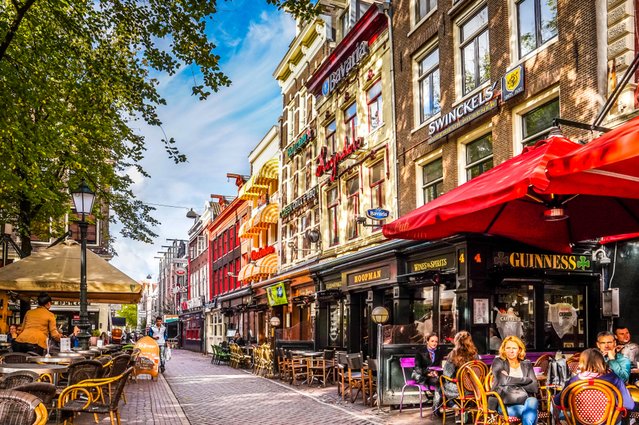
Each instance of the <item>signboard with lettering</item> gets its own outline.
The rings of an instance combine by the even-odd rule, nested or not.
[[[266,288],[266,292],[269,306],[273,306],[289,304],[288,303],[286,292],[285,283],[281,282]]]
[[[456,267],[455,257],[455,253],[451,253],[422,259],[409,262],[409,269],[411,273],[424,272],[428,271],[435,270],[451,269]]]
[[[318,199],[318,190],[317,185],[307,192],[299,197],[289,204],[282,209],[279,217],[283,219],[295,212],[310,204],[314,204]]]
[[[371,219],[374,220],[383,220],[389,217],[390,212],[387,210],[379,208],[369,209],[366,212],[366,216]]]
[[[357,138],[351,141],[347,141],[342,151],[333,153],[328,159],[327,156],[327,152],[328,150],[326,146],[322,147],[320,154],[317,158],[316,176],[320,177],[325,173],[330,172],[330,181],[333,182],[337,177],[339,164],[346,159],[354,152],[360,149],[363,142],[363,138]]]
[[[300,151],[314,138],[314,134],[313,130],[309,128],[304,133],[298,140],[286,149],[287,156],[289,160]]]
[[[337,289],[341,288],[342,284],[342,282],[338,280],[339,281],[326,282],[325,285],[325,289]]]
[[[177,276],[181,276],[186,275],[187,271],[186,268],[182,267],[176,267],[174,271],[174,272]]]
[[[514,268],[537,269],[546,269],[576,271],[592,271],[590,257],[585,255],[546,254],[518,252],[497,252],[493,260],[493,265],[502,267],[509,266]]]
[[[357,45],[352,53],[347,56],[322,84],[322,96],[328,96],[339,84],[359,63],[362,59],[368,55],[369,51],[367,41],[362,41]]]
[[[507,71],[505,75],[502,78],[502,99],[505,101],[511,98],[524,91],[525,75],[525,69],[523,64],[519,64],[518,66],[511,70]]]
[[[386,280],[390,278],[390,268],[388,266],[365,270],[361,272],[353,273],[347,275],[347,283],[349,286],[352,285],[369,284],[368,283]]]

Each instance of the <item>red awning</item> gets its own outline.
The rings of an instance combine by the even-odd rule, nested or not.
[[[561,183],[562,192],[554,192],[555,183],[547,176],[546,167],[550,160],[563,157],[579,150],[583,146],[561,137],[552,137],[530,149],[404,216],[384,226],[384,235],[391,238],[434,240],[462,233],[473,233],[498,235],[541,248],[559,252],[570,252],[572,243],[604,236],[639,231],[639,201],[615,198],[601,192],[591,191],[589,195],[581,195],[582,184],[578,182],[572,185]],[[563,208],[562,220],[548,221],[544,214],[550,207]]]
[[[551,183],[549,189],[556,193],[571,193],[577,185],[580,189],[580,193],[598,195],[604,193],[610,196],[625,198],[639,198],[639,118],[635,118],[594,140],[571,153],[548,162],[547,171]]]

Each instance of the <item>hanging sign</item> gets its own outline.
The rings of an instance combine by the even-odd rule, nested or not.
[[[174,271],[175,275],[179,276],[183,276],[186,275],[187,271],[186,268],[182,267],[176,267]]]
[[[308,128],[304,133],[297,141],[286,149],[287,157],[290,159],[306,146],[314,137],[314,133],[312,129]]]
[[[366,212],[366,216],[371,219],[374,220],[383,220],[389,217],[390,212],[387,210],[379,208],[369,209]]]
[[[505,101],[511,98],[524,91],[525,69],[523,63],[511,70],[506,72],[506,73],[502,78],[502,99]]]

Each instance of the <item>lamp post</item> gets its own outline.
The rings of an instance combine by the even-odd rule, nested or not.
[[[388,320],[390,315],[388,309],[382,306],[376,306],[371,313],[371,318],[373,322],[377,324],[377,398],[378,410],[381,410],[381,388],[383,384],[382,375],[383,367],[383,363],[381,358],[382,354],[383,340],[383,326]]]
[[[87,303],[86,258],[86,244],[88,223],[86,221],[86,215],[91,213],[95,195],[86,184],[84,179],[78,189],[71,193],[76,212],[81,215],[81,220],[78,224],[80,228],[81,244],[80,279],[80,320],[79,327],[81,331],[78,337],[80,344],[81,350],[87,350],[89,346],[89,340],[90,336],[89,331],[90,324],[88,320]]]

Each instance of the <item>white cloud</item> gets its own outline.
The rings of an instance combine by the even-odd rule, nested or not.
[[[135,183],[134,190],[139,199],[151,203],[175,205],[183,208],[158,208],[154,214],[163,224],[154,230],[159,234],[152,246],[125,239],[118,235],[120,226],[112,226],[112,234],[116,239],[114,247],[118,254],[111,262],[134,279],[144,279],[149,272],[156,279],[158,271],[158,261],[154,257],[168,238],[188,239],[187,232],[193,221],[184,217],[190,207],[200,212],[204,203],[210,199],[210,194],[236,195],[237,191],[233,181],[227,183],[226,172],[249,174],[248,155],[281,114],[281,94],[272,74],[295,34],[295,24],[291,18],[281,13],[261,13],[258,21],[250,22],[245,34],[229,56],[224,57],[224,72],[233,80],[233,85],[211,95],[207,101],[201,102],[191,96],[190,88],[193,83],[191,69],[181,69],[179,75],[161,78],[161,91],[167,99],[168,106],[158,109],[166,136],[176,138],[179,149],[189,157],[188,163],[175,165],[168,157],[160,140],[165,137],[160,129],[142,126],[140,132],[146,136],[148,150],[142,165],[151,175],[152,179],[144,179],[140,174],[131,175]],[[223,34],[220,38],[227,42],[234,40],[233,34]]]

